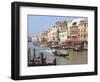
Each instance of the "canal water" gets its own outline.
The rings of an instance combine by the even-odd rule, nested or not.
[[[70,54],[69,55],[69,56],[64,57],[62,56],[57,56],[49,52],[44,52],[49,49],[50,51],[51,49],[47,47],[41,47],[32,43],[28,43],[28,48],[35,49],[35,51],[36,55],[34,56],[39,57],[41,52],[45,53],[44,54],[44,58],[48,58],[46,59],[47,63],[49,61],[53,61],[56,57],[56,65],[68,65],[81,64],[87,64],[88,63],[88,59],[87,50],[82,51],[78,52],[77,51],[73,51],[73,49],[66,49],[62,51],[62,49],[56,49],[57,51],[61,51],[65,53],[65,52]],[[33,56],[35,55],[30,55]],[[34,53],[33,51],[32,53]]]

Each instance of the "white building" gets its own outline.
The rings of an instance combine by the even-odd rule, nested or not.
[[[65,42],[67,39],[67,31],[65,31],[67,30],[63,31],[59,33],[60,43]]]
[[[32,36],[34,37],[31,37],[32,42],[38,42],[39,40],[37,36]]]

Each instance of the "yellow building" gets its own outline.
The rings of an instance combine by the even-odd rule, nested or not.
[[[57,30],[56,26],[54,26],[48,30],[48,41],[57,41]]]
[[[84,43],[84,48],[87,48],[88,42],[88,23],[87,19],[85,20],[86,19],[82,20],[81,20],[78,27],[79,34],[80,42],[82,42],[83,45]]]

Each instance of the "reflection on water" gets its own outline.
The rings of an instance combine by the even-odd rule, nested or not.
[[[65,51],[69,53],[69,56],[64,57],[58,56],[56,56],[56,62],[57,60],[56,64],[59,65],[65,65],[78,64],[87,64],[88,63],[88,59],[87,50],[82,51],[80,52],[74,51],[71,49],[66,49]],[[61,50],[59,49],[55,49],[59,51]]]
[[[35,57],[39,57],[41,54],[40,55],[41,51],[44,55],[43,54],[43,58],[46,58],[46,62],[50,62],[49,63],[55,59],[56,59],[56,65],[65,65],[78,64],[87,64],[88,63],[87,60],[88,62],[87,58],[88,60],[87,50],[82,51],[78,52],[77,51],[73,51],[73,49],[64,49],[66,50],[62,49],[53,49],[46,47],[42,47],[35,45],[31,43],[29,43],[28,46],[28,48],[35,49],[35,54],[36,52]],[[70,55],[68,56],[63,56],[65,57],[61,56],[57,56],[50,52],[45,51],[48,50],[50,51],[53,50],[51,51],[55,50],[60,52],[67,53]],[[31,57],[34,57],[34,54],[33,56],[34,52],[30,52],[33,53],[33,54],[31,54]]]

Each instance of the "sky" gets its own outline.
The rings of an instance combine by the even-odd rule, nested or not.
[[[46,31],[50,28],[58,21],[71,21],[75,19],[77,19],[80,18],[78,19],[82,18],[86,18],[84,17],[78,17],[72,16],[74,17],[68,16],[53,16],[39,15],[28,15],[28,35],[31,36],[39,36],[42,32]]]

